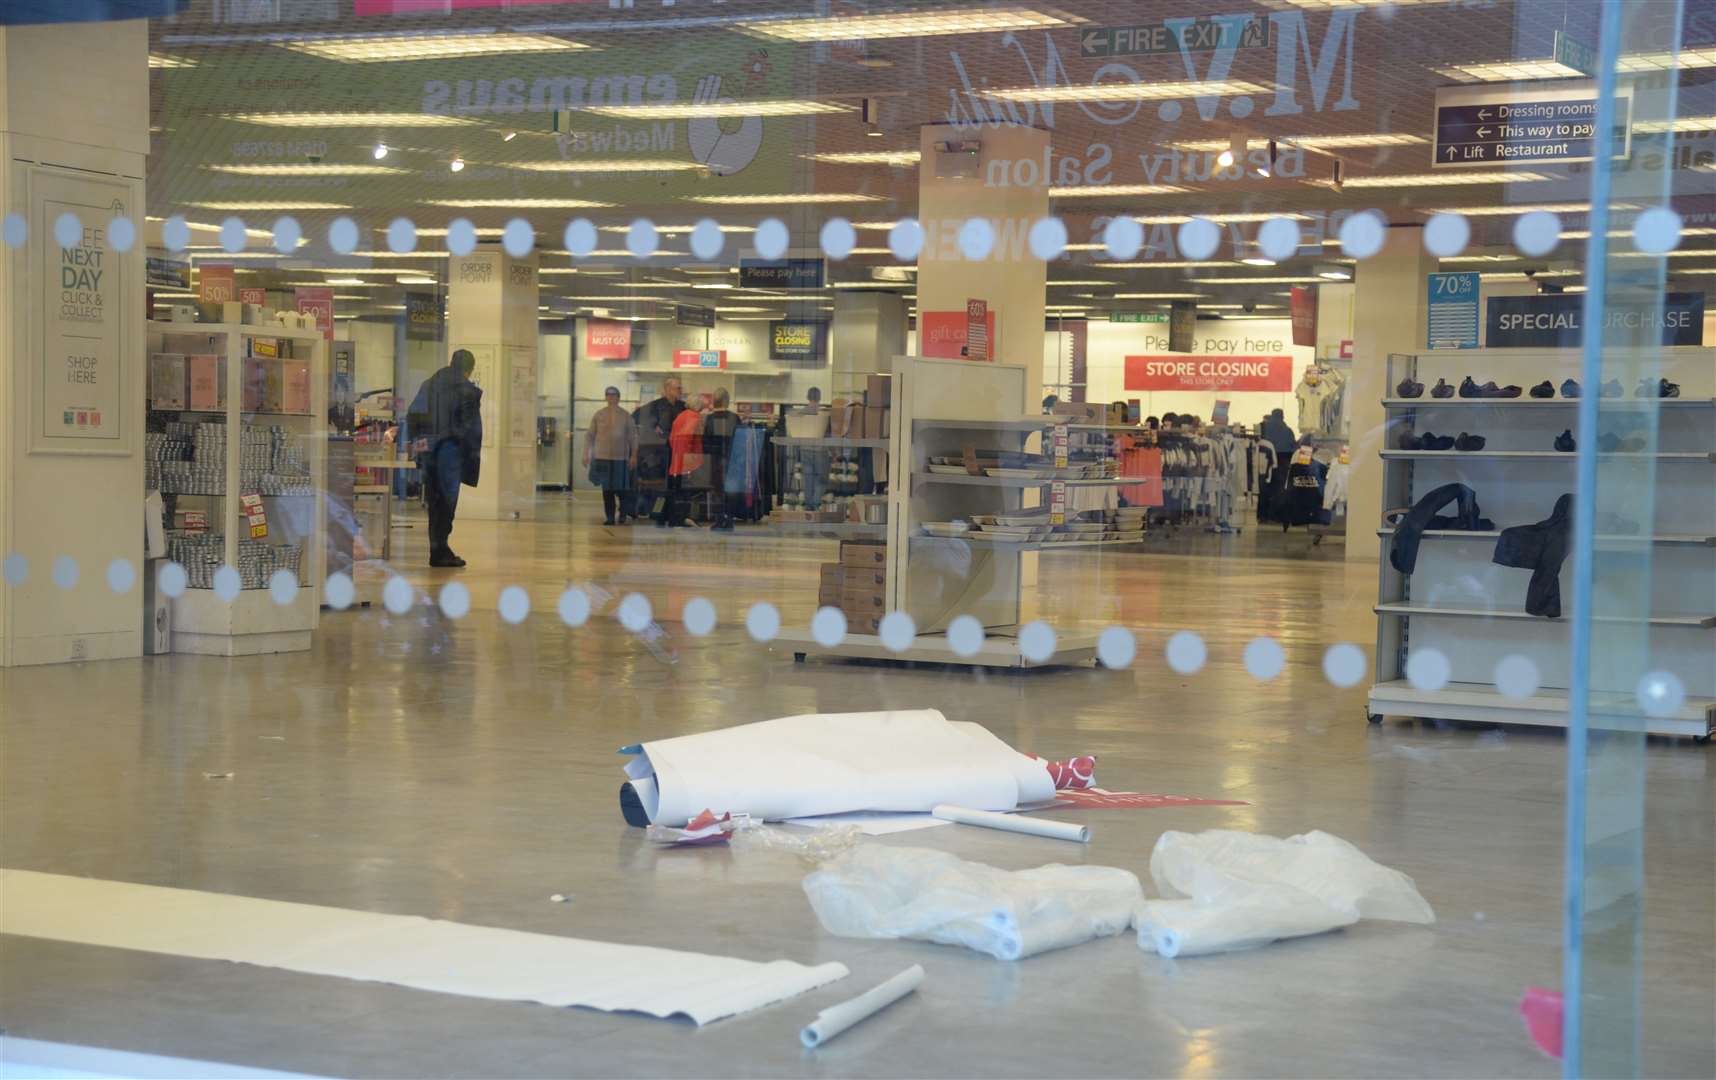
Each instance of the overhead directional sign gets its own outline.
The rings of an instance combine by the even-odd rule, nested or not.
[[[1080,31],[1080,52],[1082,57],[1177,54],[1184,48],[1186,52],[1206,52],[1227,48],[1262,48],[1275,46],[1273,25],[1266,16],[1242,15],[1174,19],[1150,24],[1088,29]]]
[[[1519,163],[1552,163],[1588,161],[1594,157],[1598,96],[1594,84],[1583,82],[1551,86],[1506,88],[1468,87],[1443,88],[1437,91],[1433,167],[1450,168]],[[1631,88],[1624,88],[1617,93],[1612,133],[1615,158],[1630,155]]]

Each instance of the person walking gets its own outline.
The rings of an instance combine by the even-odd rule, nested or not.
[[[632,512],[631,497],[632,476],[637,466],[638,433],[630,415],[619,405],[620,393],[616,387],[608,386],[604,393],[606,404],[593,415],[584,444],[583,457],[591,485],[602,490],[605,525],[626,524]]]
[[[694,524],[689,517],[689,504],[685,492],[702,463],[701,433],[703,419],[710,409],[709,395],[700,395],[695,407],[686,407],[674,420],[669,438],[670,458],[665,506],[655,521],[660,527],[675,527]]]
[[[465,560],[452,551],[449,544],[461,487],[478,485],[483,431],[480,405],[483,391],[469,378],[476,365],[472,351],[460,348],[452,354],[451,361],[422,384],[408,411],[407,422],[422,479],[429,520],[430,567],[465,567]]]
[[[663,381],[661,396],[639,407],[633,414],[637,440],[633,517],[656,516],[665,511],[665,491],[671,460],[669,441],[674,422],[685,409],[681,379],[670,377]],[[652,511],[651,503],[658,498],[663,500],[660,507]]]

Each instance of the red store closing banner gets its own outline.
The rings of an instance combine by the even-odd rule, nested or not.
[[[1288,356],[1211,356],[1153,355],[1125,357],[1125,390],[1132,391],[1240,391],[1287,393],[1292,390],[1292,358]]]

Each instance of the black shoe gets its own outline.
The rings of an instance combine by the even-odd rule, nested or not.
[[[1454,449],[1467,452],[1482,450],[1486,442],[1485,437],[1472,435],[1462,432],[1454,441]]]
[[[1581,388],[1579,383],[1573,379],[1569,378],[1562,383],[1560,388],[1561,396],[1568,399],[1578,399],[1581,395]]]
[[[1445,436],[1437,436],[1430,432],[1425,432],[1421,439],[1422,449],[1432,451],[1444,451],[1453,449],[1456,441],[1455,437]]]
[[[1599,438],[1599,451],[1605,453],[1613,453],[1619,451],[1621,447],[1621,441],[1618,436],[1612,433],[1604,433]]]
[[[1529,393],[1532,398],[1539,399],[1548,399],[1554,397],[1555,391],[1552,383],[1548,379],[1535,385],[1530,389]]]
[[[463,568],[466,564],[464,560],[450,553],[442,553],[430,556],[429,565],[433,568]]]
[[[1646,441],[1644,437],[1640,436],[1635,436],[1622,439],[1619,445],[1621,451],[1632,453],[1642,452],[1646,446]]]
[[[1458,397],[1468,399],[1485,397],[1484,390],[1471,377],[1467,375],[1458,387]]]
[[[1397,393],[1400,398],[1415,399],[1422,396],[1425,388],[1423,384],[1407,377],[1397,385]]]
[[[1397,440],[1398,449],[1413,451],[1423,449],[1422,439],[1418,436],[1409,431],[1403,431]]]
[[[604,522],[605,526],[611,527],[616,524],[616,520],[611,517],[606,518]]]
[[[1618,398],[1623,396],[1624,392],[1622,385],[1618,380],[1612,379],[1600,387],[1600,396],[1603,398]]]
[[[1455,388],[1447,383],[1445,379],[1439,379],[1437,384],[1431,388],[1430,393],[1431,397],[1437,399],[1446,399],[1455,396]]]
[[[1485,398],[1504,399],[1511,399],[1521,397],[1522,388],[1511,384],[1505,387],[1500,387],[1492,381],[1484,384],[1480,389],[1480,396]]]
[[[1576,442],[1569,429],[1565,429],[1563,433],[1554,439],[1554,449],[1559,452],[1570,453],[1576,451]]]
[[[1680,394],[1680,386],[1666,379],[1652,380],[1647,378],[1642,380],[1636,389],[1634,396],[1640,398],[1678,398]]]

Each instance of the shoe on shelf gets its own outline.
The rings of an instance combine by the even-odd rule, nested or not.
[[[1607,453],[1619,452],[1621,445],[1621,440],[1614,433],[1605,433],[1599,436],[1598,448],[1600,452]]]
[[[1414,380],[1409,376],[1397,384],[1397,393],[1400,398],[1415,399],[1422,396],[1425,388],[1423,384]]]
[[[1403,431],[1397,439],[1399,449],[1411,451],[1423,449],[1423,440],[1418,436],[1410,431]]]
[[[1570,453],[1576,451],[1576,443],[1569,428],[1554,439],[1554,449],[1559,452]]]
[[[1422,449],[1432,451],[1445,451],[1453,449],[1456,441],[1455,437],[1447,436],[1437,436],[1430,432],[1425,432],[1421,439]]]
[[[1618,379],[1612,379],[1600,386],[1600,396],[1603,398],[1618,398],[1624,396],[1624,391],[1622,385]]]
[[[1455,396],[1455,388],[1451,385],[1447,383],[1445,379],[1439,379],[1437,384],[1430,391],[1431,398],[1442,399],[1446,399]]]
[[[1561,396],[1568,399],[1578,399],[1581,395],[1581,386],[1576,380],[1569,378],[1562,383],[1560,388]]]
[[[1454,448],[1459,451],[1469,452],[1483,450],[1487,440],[1481,436],[1472,435],[1462,432],[1454,441]]]
[[[1548,379],[1530,388],[1529,393],[1532,398],[1539,399],[1547,399],[1555,397],[1555,391],[1552,383]]]
[[[1619,445],[1620,450],[1624,452],[1635,453],[1644,451],[1646,446],[1646,441],[1644,437],[1640,436],[1635,436],[1622,439]]]
[[[1458,397],[1467,399],[1478,398],[1485,396],[1482,388],[1474,380],[1471,376],[1466,376],[1458,387]],[[1495,385],[1491,382],[1490,386]]]
[[[1520,386],[1511,384],[1504,387],[1499,387],[1493,382],[1486,382],[1482,388],[1482,396],[1486,398],[1503,399],[1512,399],[1520,397],[1523,391]]]
[[[1652,380],[1647,378],[1641,380],[1633,396],[1640,398],[1679,398],[1681,386],[1664,378],[1659,380]]]

